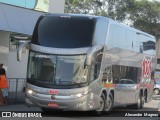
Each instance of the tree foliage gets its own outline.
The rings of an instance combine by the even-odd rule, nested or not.
[[[65,8],[65,12],[67,13],[86,14],[90,14],[102,16],[106,16],[115,20],[116,20],[127,23],[127,21],[130,25],[135,27],[136,28],[149,33],[157,37],[157,39],[160,38],[160,2],[153,0],[154,1],[142,0],[66,0]]]
[[[160,2],[155,1],[151,2],[147,1],[148,0],[144,0],[140,2],[135,3],[137,4],[136,8],[134,12],[135,18],[132,18],[130,19],[134,21],[133,26],[139,29],[149,33],[153,35],[158,39],[160,38]]]

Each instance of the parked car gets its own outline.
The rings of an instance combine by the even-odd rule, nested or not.
[[[156,80],[155,82],[154,89],[153,93],[154,91],[154,95],[159,95],[160,93],[160,81]]]
[[[129,79],[121,79],[119,83],[120,84],[136,84],[133,80]]]

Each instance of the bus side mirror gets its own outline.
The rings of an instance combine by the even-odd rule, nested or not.
[[[85,66],[89,65],[87,66],[91,65],[92,61],[92,58],[86,58],[85,65]]]
[[[92,61],[92,59],[90,58],[86,58],[85,62],[84,63],[84,69],[86,69],[86,67],[91,65]]]
[[[30,41],[28,41],[20,45],[17,51],[17,61],[21,61],[22,53],[23,48],[27,47],[29,45]]]
[[[103,48],[103,45],[97,45],[92,47],[91,47],[88,52],[87,55],[85,63],[87,65],[91,65],[92,63],[92,61],[93,63],[95,58],[93,56],[95,52]]]

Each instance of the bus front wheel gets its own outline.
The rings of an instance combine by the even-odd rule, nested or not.
[[[113,95],[111,93],[108,98],[108,100],[106,100],[105,112],[107,113],[111,111],[113,106]]]
[[[105,105],[105,95],[102,93],[100,98],[98,107],[96,111],[97,115],[103,114],[101,113],[104,111]]]

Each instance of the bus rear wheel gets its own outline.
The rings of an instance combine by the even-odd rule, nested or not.
[[[135,109],[138,109],[136,110],[141,109],[142,109],[144,105],[144,97],[140,94],[136,104],[135,105]]]

